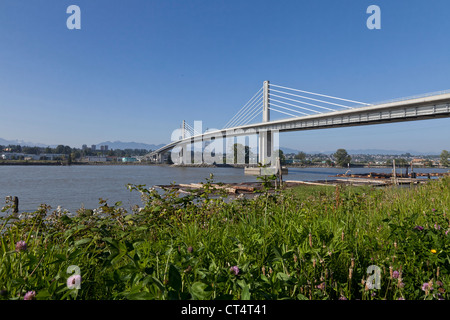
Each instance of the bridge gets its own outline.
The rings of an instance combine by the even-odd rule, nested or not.
[[[152,160],[161,162],[163,154],[170,151],[172,156],[176,155],[177,163],[191,163],[191,157],[192,147],[196,145],[205,150],[204,143],[210,143],[241,136],[257,137],[257,161],[264,164],[268,164],[273,161],[274,139],[279,132],[323,129],[421,120],[450,117],[450,90],[391,100],[372,104],[291,88],[264,81],[263,85],[256,93],[226,124],[222,129],[202,130],[201,125],[192,127],[184,121],[182,126],[176,133],[171,143],[157,150],[150,152],[146,157]],[[211,156],[211,148],[206,147],[207,152],[195,158],[196,162],[206,162],[211,159],[219,160]],[[283,117],[276,120],[271,111]],[[256,120],[262,113],[262,121]],[[219,145],[215,143],[216,152]]]

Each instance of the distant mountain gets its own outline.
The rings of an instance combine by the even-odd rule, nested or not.
[[[405,151],[397,150],[373,149],[347,149],[348,154],[353,155],[358,154],[375,155],[379,154],[386,155],[400,155],[408,153],[412,155],[439,155],[441,152],[421,152],[413,150],[403,150]],[[332,151],[303,151],[307,154],[327,154],[327,155],[335,153],[337,149]],[[298,153],[299,151],[291,148],[281,147],[281,149],[285,154],[290,153]]]
[[[142,143],[134,142],[124,142],[118,141],[110,142],[112,141],[108,141],[97,144],[96,145],[98,150],[101,146],[107,145],[109,149],[122,149],[120,150],[129,149],[138,149],[155,150],[159,148],[164,146],[166,144],[158,144],[160,145]]]
[[[1,138],[0,139],[0,145],[6,146],[11,145],[17,145],[33,147],[56,147],[56,146],[39,143],[28,142],[21,140],[8,140]]]
[[[374,155],[378,154],[393,155],[400,155],[404,154],[409,153],[412,155],[425,155],[440,154],[440,152],[434,153],[436,152],[421,152],[413,150],[399,151],[401,150],[394,150],[374,149],[358,149],[356,150],[348,150],[346,151],[350,154],[367,154]]]
[[[280,148],[283,152],[285,154],[295,153],[296,154],[300,152],[300,150],[298,150],[286,147],[280,147]]]
[[[99,150],[101,145],[108,145],[109,149],[138,149],[155,150],[165,145],[163,144],[157,145],[153,144],[149,144],[133,142],[125,142],[117,141],[111,142],[112,141],[108,141],[97,144],[96,145]],[[39,143],[29,142],[21,140],[7,140],[0,137],[0,145],[6,146],[11,145],[18,145],[32,147],[51,147],[55,149],[56,145],[50,145]]]

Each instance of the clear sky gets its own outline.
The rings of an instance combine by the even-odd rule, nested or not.
[[[259,0],[70,0],[48,0],[42,1],[20,0],[0,0],[0,138],[11,140],[17,139],[52,145],[61,144],[79,147],[83,144],[95,144],[108,140],[132,141],[157,144],[170,142],[171,133],[180,126],[183,119],[192,125],[195,119],[203,121],[204,127],[222,128],[261,86],[265,79],[280,85],[366,102],[373,102],[430,92],[450,89],[450,2],[446,0],[421,1],[413,0],[316,0],[312,1],[292,0],[275,1]],[[280,145],[304,151],[325,151],[339,148],[409,150],[439,152],[443,149],[450,150],[450,119],[443,119],[383,125],[285,133],[280,135]],[[67,7],[74,4],[81,8],[81,30],[70,30],[66,27]],[[366,25],[368,6],[373,4],[381,7],[381,30],[369,30]]]

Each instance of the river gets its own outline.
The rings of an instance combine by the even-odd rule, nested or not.
[[[126,188],[127,183],[145,185],[149,187],[156,185],[167,185],[173,182],[178,183],[204,182],[211,172],[214,176],[214,181],[227,183],[236,182],[252,182],[257,181],[255,176],[244,175],[244,168],[206,168],[133,165],[75,166],[0,166],[0,208],[4,205],[5,196],[17,196],[19,200],[19,206],[20,212],[34,211],[43,203],[55,208],[59,206],[72,212],[82,207],[89,208],[98,208],[99,197],[105,199],[111,205],[118,201],[122,201],[124,208],[128,210],[134,205],[141,204],[139,193],[135,191],[131,192]],[[347,168],[289,168],[289,173],[284,179],[308,181],[333,179],[333,175],[347,172]],[[351,168],[351,173],[385,172],[390,173],[392,168]],[[419,172],[447,172],[447,169],[422,168],[413,170]],[[401,173],[401,168],[396,170]]]

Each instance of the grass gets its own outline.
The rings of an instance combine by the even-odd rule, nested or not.
[[[28,292],[34,292],[36,299],[251,299],[361,299],[365,300],[382,299],[447,299],[450,286],[449,226],[450,178],[443,178],[418,187],[404,188],[338,187],[334,188],[305,186],[282,191],[275,194],[263,193],[252,199],[225,201],[223,197],[212,197],[212,180],[207,180],[202,190],[181,198],[174,190],[161,194],[144,186],[129,186],[130,192],[141,192],[143,205],[128,212],[118,203],[111,205],[101,199],[96,210],[81,209],[72,214],[43,205],[34,212],[14,217],[9,198],[3,210],[6,214],[0,222],[0,299],[23,299]],[[77,274],[81,276],[80,289],[68,287],[67,280]],[[19,241],[26,242],[26,248],[16,247]]]

